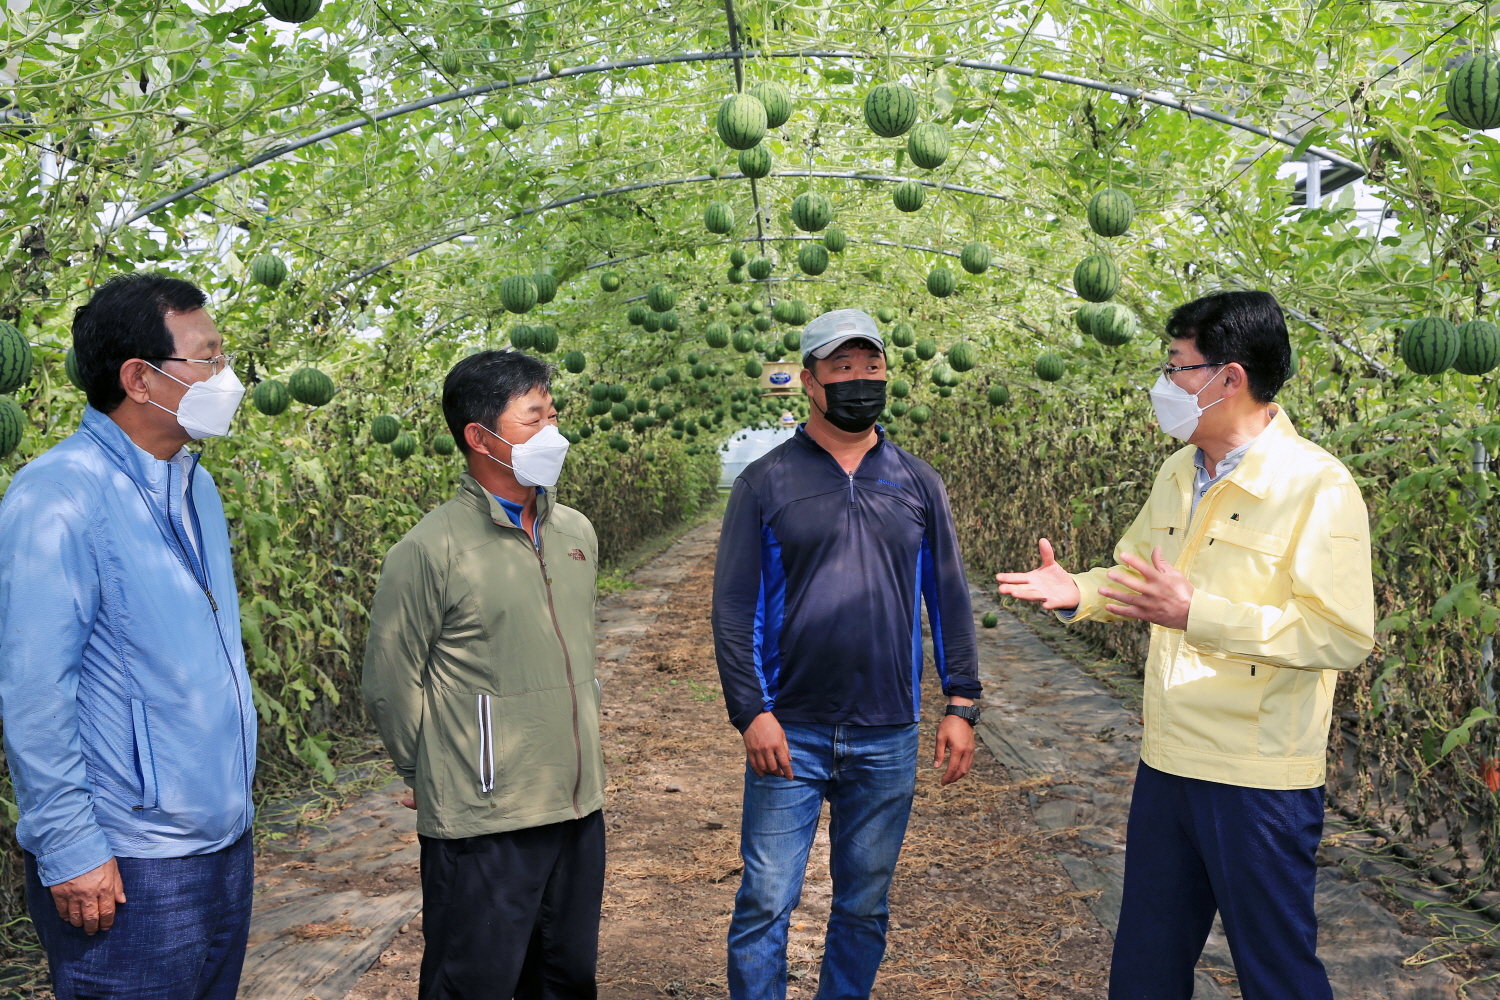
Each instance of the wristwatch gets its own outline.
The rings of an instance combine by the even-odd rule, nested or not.
[[[962,718],[973,726],[977,726],[981,715],[981,709],[977,706],[968,706],[950,705],[946,707],[945,716],[952,715]]]

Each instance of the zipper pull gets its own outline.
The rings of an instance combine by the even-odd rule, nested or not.
[[[210,603],[212,609],[216,614],[220,610],[210,589],[205,588],[205,593]]]

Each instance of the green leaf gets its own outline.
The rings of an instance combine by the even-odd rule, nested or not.
[[[1443,741],[1439,753],[1439,757],[1445,756],[1460,744],[1466,744],[1470,741],[1472,728],[1478,723],[1497,716],[1483,707],[1476,706],[1461,724],[1448,732]]]
[[[1307,132],[1300,140],[1288,157],[1292,160],[1298,160],[1305,154],[1310,147],[1327,135],[1327,129],[1320,127]]]

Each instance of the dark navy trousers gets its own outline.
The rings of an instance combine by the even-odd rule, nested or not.
[[[1317,924],[1314,909],[1317,848],[1321,839],[1324,811],[1322,789],[1264,790],[1174,776],[1140,762],[1129,816],[1123,901],[1112,959],[1109,1000],[1191,1000],[1195,968],[1218,910],[1222,919],[1244,1000],[1333,1000],[1328,978],[1316,954]]]
[[[27,907],[47,956],[56,1000],[235,1000],[245,955],[253,900],[254,855],[251,834],[247,831],[235,844],[210,854],[168,859],[116,858],[128,902],[117,907],[112,929],[91,936],[59,917],[50,890],[40,882],[34,857],[26,853]]]

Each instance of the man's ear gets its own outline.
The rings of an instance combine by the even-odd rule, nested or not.
[[[488,440],[489,436],[479,424],[472,422],[465,426],[464,433],[465,440],[471,450],[487,455],[491,454]]]

